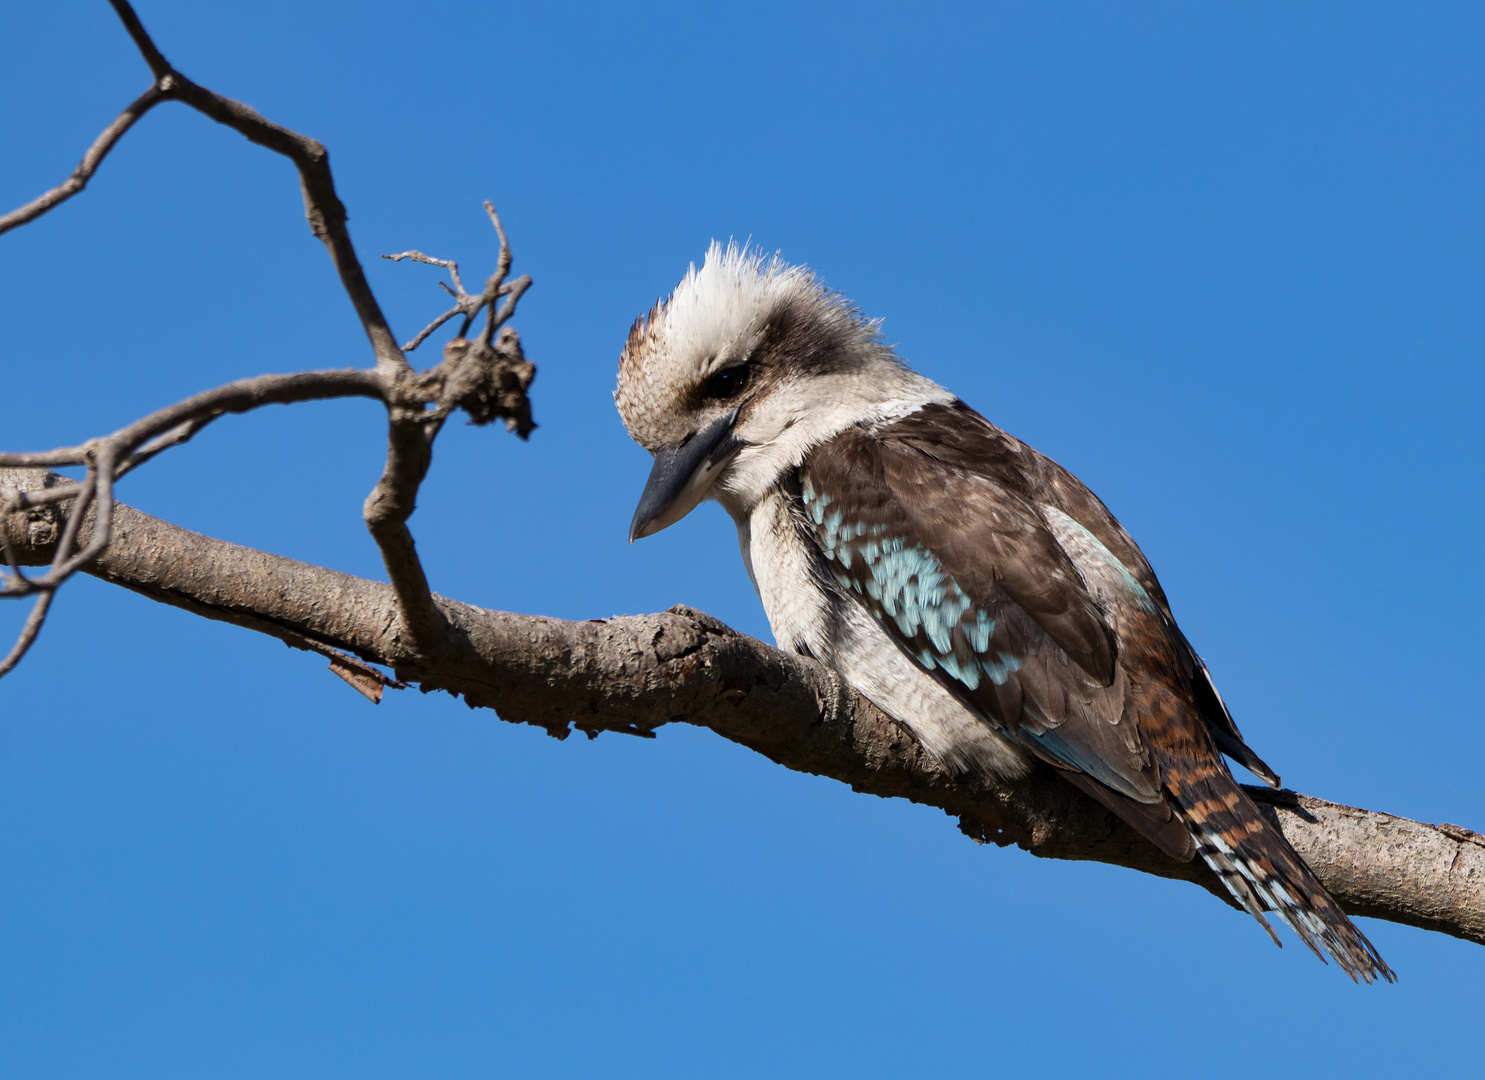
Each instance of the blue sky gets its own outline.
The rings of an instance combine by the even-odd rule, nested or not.
[[[913,364],[1088,481],[1140,541],[1253,746],[1300,791],[1422,819],[1485,827],[1481,708],[1482,204],[1485,14],[1468,4],[507,5],[142,0],[139,13],[181,71],[327,143],[371,283],[403,338],[441,308],[435,270],[374,260],[411,247],[460,260],[476,280],[494,255],[479,200],[495,200],[532,289],[516,321],[538,373],[532,441],[457,425],[445,431],[413,525],[437,590],[487,607],[583,618],[691,604],[768,639],[724,515],[713,506],[631,548],[623,540],[649,461],[625,436],[609,396],[625,329],[716,238],[746,238],[811,266],[877,317]],[[1320,1075],[1464,1074],[1478,1068],[1481,948],[1390,923],[1363,922],[1401,983],[1363,989],[1189,885],[970,845],[942,814],[785,771],[701,730],[559,742],[438,695],[394,694],[375,710],[304,654],[86,580],[68,587],[37,650],[0,689],[0,1074],[33,1077],[626,1077],[1138,1075],[1175,1058],[1191,1076],[1251,1076],[1255,1064]],[[196,390],[248,374],[368,363],[364,340],[303,215],[290,166],[185,109],[162,107],[133,130],[82,197],[0,242],[0,429],[5,449],[39,449],[87,438]],[[124,482],[127,502],[196,530],[368,576],[380,570],[358,510],[380,467],[383,422],[372,405],[338,402],[230,419]],[[57,181],[148,75],[104,3],[66,1],[0,10],[0,203],[14,207]]]

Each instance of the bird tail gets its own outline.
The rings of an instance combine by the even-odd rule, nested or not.
[[[1186,778],[1188,782],[1171,791],[1179,813],[1196,839],[1197,851],[1218,876],[1239,905],[1255,917],[1276,943],[1281,944],[1265,914],[1270,912],[1290,927],[1323,962],[1329,954],[1352,979],[1370,983],[1379,977],[1393,983],[1396,976],[1281,834],[1263,817],[1251,799],[1221,767]]]

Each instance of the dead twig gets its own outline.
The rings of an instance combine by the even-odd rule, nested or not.
[[[0,220],[0,233],[37,218],[81,190],[116,143],[142,115],[164,100],[178,100],[293,162],[298,169],[308,222],[327,250],[376,355],[374,370],[319,371],[239,380],[162,409],[104,438],[43,453],[0,454],[0,467],[86,467],[84,479],[16,493],[0,503],[0,515],[68,506],[65,527],[44,574],[25,576],[8,535],[2,547],[9,574],[0,585],[0,598],[39,597],[16,645],[0,666],[0,676],[14,667],[38,636],[56,590],[107,548],[112,532],[115,482],[165,450],[181,444],[219,417],[268,405],[353,396],[380,399],[389,411],[388,455],[384,474],[365,502],[364,519],[381,552],[399,602],[402,630],[419,651],[430,656],[439,650],[447,626],[431,593],[407,522],[431,462],[433,442],[451,411],[462,407],[477,425],[502,417],[524,439],[534,427],[526,392],[535,368],[524,359],[515,332],[503,327],[531,282],[528,276],[506,282],[512,260],[508,239],[491,202],[483,204],[501,242],[495,272],[477,297],[466,292],[456,263],[411,251],[396,255],[449,270],[457,306],[408,344],[412,348],[454,315],[464,314],[464,329],[433,370],[414,373],[392,335],[355,252],[323,144],[271,122],[247,106],[194,83],[174,69],[150,37],[127,0],[109,0],[153,74],[153,84],[100,135],[65,182]],[[482,308],[489,309],[485,329],[478,341],[465,341],[465,333]],[[366,692],[370,675],[352,671],[353,683]],[[335,660],[343,677],[352,669]],[[85,543],[79,531],[90,520]]]
[[[439,285],[452,295],[458,296],[465,295],[457,264],[455,260],[444,260],[429,256],[417,250],[410,250],[396,254],[383,254],[381,258],[395,262],[399,262],[405,259],[439,267],[449,270],[455,286],[451,288],[440,281]]]
[[[494,346],[457,337],[445,345],[443,362],[428,372],[396,383],[397,397],[388,403],[388,450],[383,474],[365,502],[362,515],[380,551],[398,600],[402,626],[419,655],[434,656],[446,645],[448,628],[432,594],[407,522],[416,508],[417,494],[431,464],[433,443],[447,418],[455,408],[464,410],[473,424],[482,425],[504,417],[508,428],[524,439],[534,428],[527,391],[535,370],[523,357],[517,334],[506,326]]]
[[[436,258],[417,250],[381,256],[393,262],[408,260],[447,269],[454,285],[438,284],[457,301],[403,347],[409,353],[458,314],[465,318],[457,336],[445,347],[443,363],[407,385],[408,399],[389,404],[388,450],[384,472],[363,506],[363,517],[379,548],[397,599],[402,628],[417,655],[433,658],[444,648],[450,628],[433,597],[411,533],[406,523],[416,508],[417,493],[431,463],[433,442],[453,408],[463,407],[477,425],[504,415],[509,428],[525,439],[534,426],[525,393],[535,369],[525,362],[514,334],[503,335],[498,346],[492,338],[531,283],[529,275],[506,283],[512,260],[508,239],[491,201],[483,204],[501,242],[495,270],[479,295],[466,292],[456,261]],[[468,341],[467,332],[482,309],[489,309],[485,329],[478,340]]]
[[[157,105],[169,98],[169,93],[157,83],[137,98],[103,131],[89,148],[81,161],[65,181],[23,206],[0,217],[0,234],[32,221],[83,190],[106,156],[136,121]]]
[[[367,281],[346,227],[346,210],[337,195],[325,147],[319,142],[271,122],[250,107],[198,85],[173,68],[150,37],[127,0],[109,0],[152,72],[153,85],[128,106],[93,144],[71,176],[60,185],[0,219],[0,233],[35,219],[82,190],[108,153],[137,120],[156,105],[167,100],[176,100],[235,130],[257,144],[289,158],[298,169],[308,222],[313,233],[325,244],[346,293],[353,304],[380,367],[395,369],[408,367]]]
[[[386,376],[376,370],[311,372],[241,380],[198,395],[158,411],[103,438],[43,453],[0,454],[0,467],[38,464],[87,466],[84,479],[38,490],[21,490],[0,501],[0,514],[7,515],[70,501],[65,527],[45,573],[29,578],[20,571],[8,533],[4,544],[12,576],[0,589],[0,599],[40,595],[14,647],[0,666],[0,678],[13,669],[38,637],[57,589],[98,556],[110,542],[114,509],[113,488],[118,478],[172,446],[180,445],[207,424],[230,412],[244,412],[269,404],[350,396],[385,398]],[[91,516],[87,544],[79,546],[80,531]]]
[[[470,342],[451,343],[443,363],[420,375],[376,368],[312,371],[237,380],[166,407],[101,438],[45,452],[0,454],[0,467],[86,466],[85,478],[37,490],[21,490],[0,501],[0,515],[70,503],[66,526],[46,572],[33,578],[23,574],[8,537],[3,545],[11,576],[0,587],[0,599],[51,593],[92,561],[110,543],[115,481],[167,449],[180,445],[218,418],[275,404],[357,397],[382,401],[390,412],[387,471],[367,501],[366,519],[401,601],[408,634],[430,650],[437,649],[442,624],[406,522],[415,508],[417,490],[431,462],[432,442],[450,412],[463,408],[474,423],[484,424],[502,416],[523,438],[534,427],[525,393],[535,369],[521,354],[518,337],[507,327],[492,350]],[[35,609],[5,673],[22,657],[39,632],[50,604]],[[80,528],[91,518],[87,544],[79,546]]]
[[[456,338],[466,338],[469,330],[481,309],[489,308],[489,316],[480,340],[487,348],[492,345],[495,332],[513,315],[516,304],[532,283],[528,275],[506,283],[512,260],[508,239],[492,203],[487,200],[482,204],[497,233],[500,245],[496,268],[480,294],[470,294],[464,288],[456,261],[435,258],[416,250],[380,256],[390,261],[399,262],[405,259],[447,269],[454,283],[453,288],[442,282],[437,283],[456,300],[455,306],[437,317],[413,338],[402,346],[404,352],[414,351],[432,334],[454,317],[461,315],[465,318]],[[504,296],[506,302],[497,313],[496,302]]]
[[[40,593],[12,649],[0,663],[0,677],[6,675],[18,665],[38,636],[50,608],[55,593],[54,589]]]

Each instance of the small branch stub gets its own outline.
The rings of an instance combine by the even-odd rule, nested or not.
[[[443,363],[437,369],[441,383],[436,392],[438,412],[445,415],[456,406],[466,412],[473,424],[482,426],[503,418],[507,428],[525,440],[535,428],[527,391],[535,375],[535,366],[525,359],[516,330],[504,326],[492,346],[479,339],[454,338],[445,346]]]

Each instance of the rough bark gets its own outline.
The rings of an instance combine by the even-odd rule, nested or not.
[[[449,632],[433,658],[404,630],[393,587],[206,537],[117,504],[111,544],[86,572],[199,615],[239,625],[330,656],[332,669],[374,699],[390,681],[369,664],[387,665],[405,682],[453,693],[510,721],[537,725],[562,738],[575,730],[648,736],[668,722],[703,726],[788,768],[837,779],[858,791],[940,807],[974,840],[1020,847],[1040,857],[1095,860],[1198,884],[1227,901],[1226,892],[1201,862],[1180,864],[1163,855],[1099,805],[1045,771],[1005,786],[949,776],[928,759],[908,733],[818,665],[739,634],[701,612],[679,607],[659,614],[577,622],[491,611],[435,596]],[[1454,825],[1435,826],[1287,792],[1248,788],[1347,911],[1431,929],[1485,944],[1485,836]],[[0,522],[22,562],[44,564],[63,531],[65,504],[52,502],[11,514]],[[0,469],[0,500],[21,489],[40,491],[59,479],[39,469]]]

